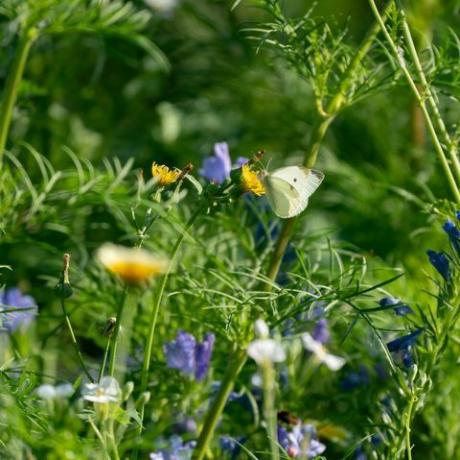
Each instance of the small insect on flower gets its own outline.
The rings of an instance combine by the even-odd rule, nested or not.
[[[117,380],[112,377],[106,376],[101,379],[100,383],[87,383],[83,392],[83,398],[88,401],[95,403],[103,404],[111,402],[118,402],[120,398],[121,394],[120,388]]]
[[[241,168],[241,186],[245,192],[250,192],[258,196],[261,196],[265,194],[265,188],[258,176],[257,172],[253,170],[249,164],[244,164]]]
[[[151,278],[165,273],[168,268],[169,263],[165,259],[161,259],[154,256],[149,252],[145,250],[137,248],[129,248],[115,245],[110,243],[106,243],[97,250],[97,258],[109,271],[117,275],[125,281],[131,284],[138,284]]]
[[[311,352],[319,363],[324,363],[330,370],[337,371],[343,367],[345,363],[345,359],[334,355],[327,352],[327,351],[321,342],[317,341],[308,333],[303,333],[302,338],[303,344],[306,349]]]
[[[164,165],[160,165],[153,161],[152,166],[152,175],[159,186],[162,187],[169,185],[177,181],[181,175],[181,171],[177,169],[172,170],[168,166]]]

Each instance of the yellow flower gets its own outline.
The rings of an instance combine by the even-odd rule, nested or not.
[[[162,187],[174,183],[180,176],[182,171],[176,170],[172,170],[168,167],[164,165],[159,165],[155,162],[153,162],[152,167],[152,176],[157,180],[158,185]]]
[[[119,246],[110,243],[106,243],[97,250],[97,259],[111,272],[117,275],[125,281],[132,284],[137,284],[150,278],[163,274],[167,269],[169,264],[166,260],[157,258],[147,251],[142,249]]]
[[[255,195],[260,196],[265,194],[265,189],[262,183],[258,177],[257,172],[253,171],[248,164],[244,164],[241,169],[241,182],[242,186],[245,191],[254,193]]]

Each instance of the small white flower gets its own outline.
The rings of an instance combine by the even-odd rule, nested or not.
[[[36,394],[42,399],[46,400],[50,400],[58,398],[66,398],[74,393],[74,389],[72,385],[67,383],[55,386],[48,384],[44,384],[40,386],[36,389]]]
[[[275,363],[284,361],[286,357],[285,352],[283,348],[280,343],[275,340],[271,339],[257,339],[250,343],[247,350],[248,355],[255,360],[257,364],[262,365],[268,362]]]
[[[86,384],[83,393],[83,398],[88,401],[96,403],[101,403],[118,402],[121,394],[119,385],[116,379],[112,377],[107,376],[103,377],[100,383],[90,383]]]
[[[309,333],[305,333],[302,335],[302,339],[305,349],[311,352],[320,363],[324,363],[330,370],[337,371],[343,367],[346,362],[344,358],[328,353],[324,346],[319,342],[314,339]]]
[[[50,384],[44,384],[40,386],[39,386],[35,391],[38,396],[42,399],[47,400],[51,400],[55,398],[56,396],[56,391],[54,386]]]
[[[257,319],[254,324],[254,328],[255,336],[262,339],[265,339],[269,337],[269,329],[266,323],[263,319]]]

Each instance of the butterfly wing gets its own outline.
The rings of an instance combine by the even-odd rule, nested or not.
[[[267,199],[272,209],[278,217],[285,218],[289,217],[291,206],[291,204],[299,199],[299,195],[296,189],[286,181],[280,178],[268,174],[263,180],[266,192]]]
[[[276,170],[266,176],[266,181],[273,183],[271,188],[269,183],[268,189],[273,188],[271,195],[278,195],[279,191],[283,195],[283,199],[288,201],[288,206],[284,205],[282,207],[283,215],[277,212],[277,209],[272,206],[275,212],[279,217],[288,218],[293,217],[301,213],[307,207],[309,197],[314,193],[321,183],[324,178],[324,174],[320,171],[309,169],[304,167],[294,166],[288,166]],[[279,184],[284,183],[281,188]],[[286,193],[288,187],[290,192]],[[293,192],[295,190],[296,194]]]

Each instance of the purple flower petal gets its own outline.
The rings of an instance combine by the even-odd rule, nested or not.
[[[213,333],[207,333],[202,343],[200,343],[196,346],[195,357],[196,368],[195,371],[195,377],[198,381],[202,380],[205,376],[208,370],[213,348],[215,337]]]
[[[176,369],[186,374],[192,375],[195,371],[195,354],[196,340],[192,335],[182,331],[177,331],[176,340],[169,342],[164,345],[164,352],[166,357],[167,365],[170,368]]]

